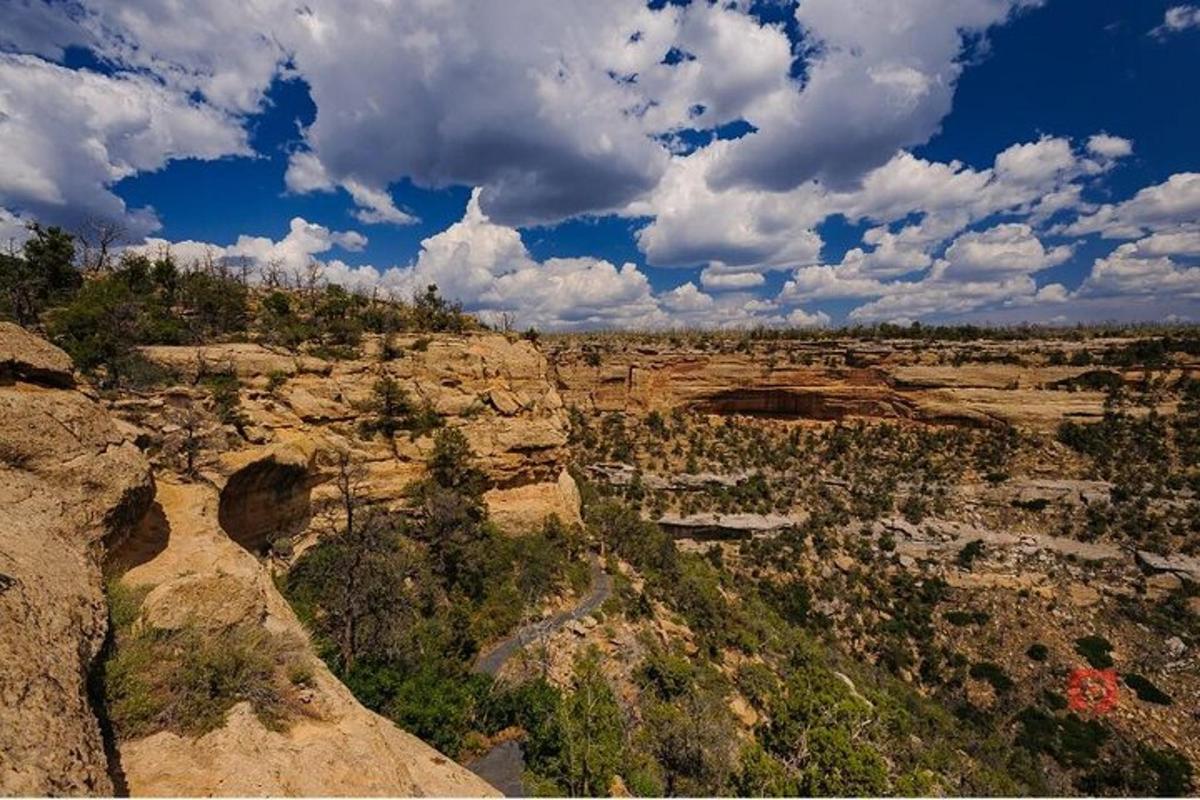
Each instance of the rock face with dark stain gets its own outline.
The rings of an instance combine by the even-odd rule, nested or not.
[[[107,610],[102,588],[100,565],[107,548],[119,545],[153,500],[155,488],[148,464],[122,428],[95,401],[70,387],[74,384],[66,354],[16,326],[0,325],[0,506],[0,720],[0,795],[112,794],[113,788],[98,721],[88,695],[88,676],[107,632]]]
[[[665,514],[656,520],[664,532],[674,537],[701,540],[721,540],[749,538],[757,534],[777,532],[798,525],[801,520],[781,514],[733,513],[724,514],[704,512],[690,515]]]
[[[692,408],[703,413],[734,414],[830,421],[840,420],[848,416],[858,416],[888,418],[912,417],[917,415],[912,404],[886,390],[864,391],[861,387],[853,391],[805,389],[744,387],[720,390],[700,398],[692,404]]]

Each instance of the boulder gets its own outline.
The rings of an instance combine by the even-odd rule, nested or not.
[[[1146,588],[1148,597],[1155,600],[1160,599],[1182,587],[1182,580],[1179,575],[1173,572],[1164,572],[1151,575],[1146,580]]]
[[[11,383],[18,381],[68,388],[74,385],[73,366],[70,357],[57,347],[12,323],[0,322],[0,383]]]
[[[1166,573],[1195,582],[1200,582],[1200,558],[1190,557],[1181,555],[1165,556],[1144,550],[1137,550],[1136,559],[1141,566],[1154,573]]]
[[[1068,595],[1072,604],[1081,607],[1090,607],[1095,605],[1100,602],[1101,598],[1099,591],[1089,585],[1077,583],[1072,583],[1068,588]]]
[[[1188,650],[1187,644],[1178,636],[1174,636],[1165,641],[1165,648],[1169,657],[1176,659],[1181,658]]]
[[[552,482],[530,484],[510,489],[494,489],[487,492],[484,497],[491,519],[505,533],[520,534],[538,530],[547,517],[554,515],[568,525],[582,524],[580,495],[576,482],[564,468],[556,481]]]

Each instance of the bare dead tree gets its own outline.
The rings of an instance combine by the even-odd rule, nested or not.
[[[202,415],[196,409],[191,402],[177,416],[177,423],[180,429],[179,453],[183,462],[183,473],[189,480],[193,480],[197,477],[196,464],[196,459],[202,448],[203,444],[201,432],[203,421]]]
[[[97,273],[109,271],[111,258],[111,251],[125,240],[127,232],[124,226],[118,222],[94,218],[87,219],[76,233],[76,238],[79,244],[79,257],[83,271],[87,273]]]
[[[270,289],[276,289],[285,287],[287,279],[282,259],[276,258],[271,258],[263,266],[261,272],[261,282],[264,287]]]
[[[324,266],[319,262],[315,260],[309,260],[301,271],[299,278],[299,286],[302,292],[311,299],[316,293],[324,281]]]
[[[254,263],[252,259],[248,257],[242,257],[237,261],[238,273],[238,280],[244,286],[248,286],[250,281],[251,274]]]
[[[368,471],[363,463],[355,459],[348,448],[342,447],[337,449],[334,455],[334,484],[337,491],[345,525],[345,531],[351,534],[354,530],[356,509],[362,504]]]

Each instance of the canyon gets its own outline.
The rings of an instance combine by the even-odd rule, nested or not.
[[[151,387],[99,392],[74,372],[67,354],[16,326],[0,323],[0,504],[4,509],[4,547],[0,549],[0,694],[0,790],[7,794],[258,795],[493,795],[497,789],[360,703],[319,658],[307,630],[276,584],[301,554],[336,532],[347,485],[373,506],[404,512],[433,446],[427,432],[381,437],[362,434],[378,381],[393,380],[443,427],[462,432],[487,480],[486,504],[492,523],[509,536],[532,530],[552,515],[568,525],[582,524],[579,477],[622,493],[636,486],[669,498],[737,491],[761,468],[688,469],[659,452],[654,470],[634,460],[588,460],[574,441],[573,414],[596,422],[617,414],[644,428],[652,414],[686,415],[716,431],[728,418],[766,425],[885,424],[991,432],[1015,429],[1050,438],[1063,420],[1102,420],[1107,394],[1096,388],[1094,365],[1049,364],[1044,352],[1056,348],[1066,362],[1079,350],[1120,346],[1121,340],[942,343],[832,339],[784,343],[728,337],[703,346],[662,337],[556,337],[537,342],[499,333],[366,336],[354,357],[319,357],[252,342],[140,347],[141,357],[169,378]],[[888,515],[875,522],[871,537],[892,537],[899,570],[937,572],[996,607],[1010,590],[1071,597],[1069,615],[1132,595],[1134,584],[1167,587],[1200,579],[1194,557],[1057,538],[1021,517],[1004,529],[1011,508],[1084,508],[1110,500],[1111,483],[1056,474],[1046,461],[1004,484],[974,483],[952,496],[953,519],[930,517],[919,525]],[[195,628],[212,634],[249,625],[295,645],[291,665],[307,676],[295,687],[296,717],[283,729],[264,724],[246,703],[231,708],[220,726],[197,737],[168,729],[124,740],[113,736],[97,688],[110,628],[106,581],[144,594],[134,626],[163,633]],[[539,630],[548,643],[551,675],[567,686],[570,660],[585,642],[598,645],[615,660],[645,651],[632,625],[601,633],[597,609],[608,598],[610,565],[599,577],[605,593],[552,609],[496,646],[482,671],[511,676],[527,668],[510,657]],[[690,511],[675,507],[644,514],[690,549],[718,548],[736,565],[739,545],[805,523],[807,511]],[[692,632],[658,603],[655,636],[694,648]],[[1180,706],[1200,691],[1181,665],[1196,657],[1188,651],[1167,666]],[[952,563],[968,542],[988,546],[992,567],[969,574]],[[831,581],[862,567],[841,551],[813,563]],[[1147,379],[1144,366],[1100,369],[1105,380],[1135,387]],[[1161,733],[1175,721],[1191,732],[1195,722],[1140,712],[1129,717]],[[1159,375],[1174,382],[1200,367],[1195,357],[1181,356]],[[730,702],[749,730],[760,717],[739,694]],[[216,380],[234,386],[234,401],[214,401]],[[842,600],[824,601],[831,619],[850,612]],[[829,491],[843,491],[845,478],[823,476]],[[616,570],[634,583],[642,579],[623,561]],[[1162,733],[1182,750],[1195,753],[1190,742]],[[1078,564],[1108,564],[1101,576]],[[629,697],[632,666],[621,672]]]

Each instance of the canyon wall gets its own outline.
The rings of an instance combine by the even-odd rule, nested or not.
[[[18,327],[0,324],[0,794],[264,795],[495,796],[495,789],[429,746],[361,706],[313,652],[305,630],[276,588],[261,551],[270,536],[308,529],[328,477],[328,455],[342,447],[355,449],[379,481],[363,480],[386,500],[400,501],[408,478],[419,473],[428,442],[403,440],[397,446],[357,441],[358,399],[369,392],[376,366],[294,358],[250,345],[153,349],[150,357],[177,370],[183,380],[175,386],[105,400],[76,383],[66,354]],[[169,632],[185,626],[213,633],[247,624],[297,644],[294,657],[308,678],[294,699],[304,710],[281,726],[264,726],[246,703],[235,705],[218,728],[196,738],[169,730],[118,741],[106,731],[100,671],[109,618],[104,575],[145,597],[135,627]],[[402,381],[410,391],[444,411],[473,409],[448,421],[463,426],[504,498],[507,493],[560,485],[559,449],[566,443],[565,416],[534,349],[502,339],[482,344],[463,336],[451,344],[431,342],[430,373]],[[212,370],[233,371],[244,384],[238,420],[222,422],[214,416],[203,380]],[[286,391],[266,390],[282,374],[294,382]],[[434,368],[444,357],[455,369]],[[552,506],[562,491],[542,499]]]
[[[155,490],[150,468],[126,428],[115,421],[92,397],[75,388],[69,358],[62,352],[14,325],[0,322],[0,795],[111,794],[113,789],[100,726],[89,695],[89,677],[106,637],[107,617],[100,567],[105,548],[118,546],[150,505]]]
[[[600,336],[589,339],[563,338],[546,346],[552,374],[564,402],[587,413],[668,411],[680,406],[708,413],[735,413],[829,421],[855,416],[989,427],[1010,424],[1051,431],[1064,417],[1096,417],[1102,413],[1104,392],[1086,389],[1071,391],[1070,381],[1089,371],[1088,367],[1046,366],[1042,353],[1047,344],[1035,341],[969,344],[838,340],[750,341],[733,348],[728,338],[706,350],[684,341],[673,343],[665,337],[647,341]],[[988,358],[1002,358],[1021,363],[987,363]],[[1140,373],[1122,377],[1132,381]]]

